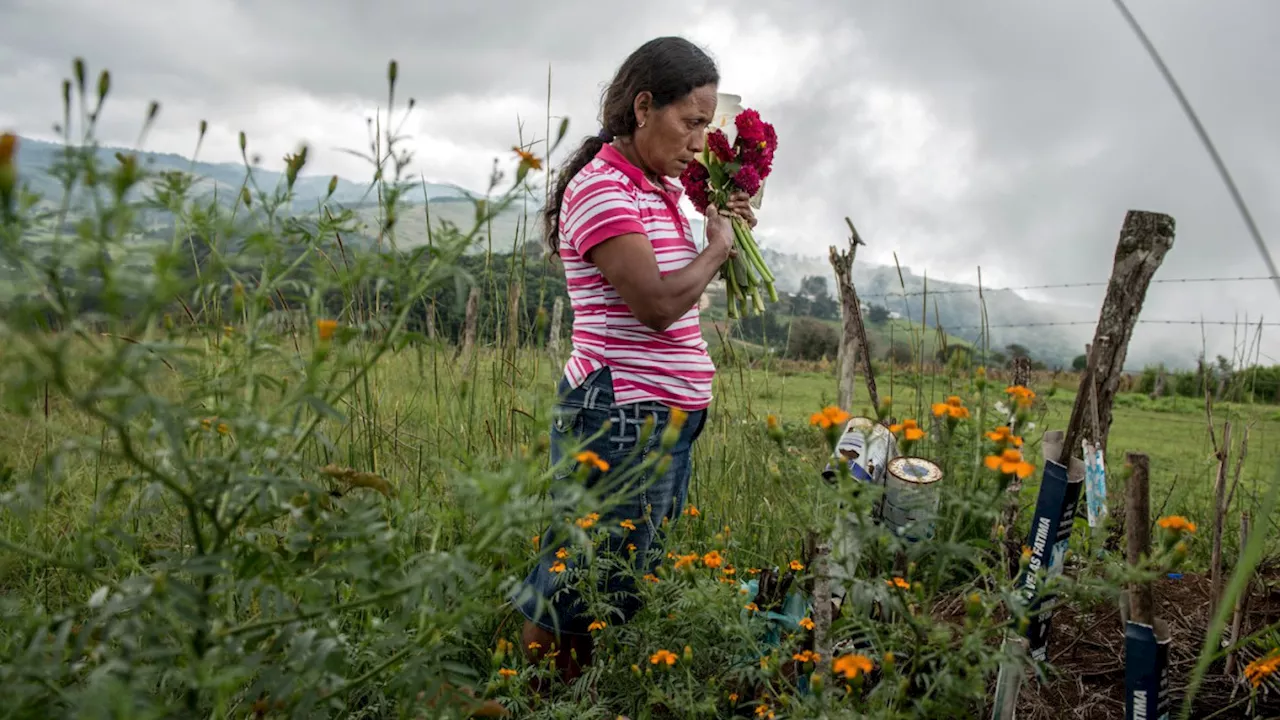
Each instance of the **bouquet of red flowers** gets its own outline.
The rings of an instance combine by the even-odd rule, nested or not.
[[[726,208],[729,195],[740,190],[753,197],[758,193],[764,180],[770,173],[778,138],[772,125],[763,121],[756,110],[745,109],[735,117],[736,137],[732,144],[725,133],[718,129],[708,133],[706,146],[698,162],[691,163],[680,177],[687,195],[696,208],[705,214],[708,207]],[[735,215],[732,224],[739,253],[721,268],[721,277],[725,280],[729,318],[736,318],[746,313],[759,314],[763,312],[764,305],[760,290],[762,284],[771,302],[777,302],[778,297],[773,285],[775,278],[764,262],[748,225]]]

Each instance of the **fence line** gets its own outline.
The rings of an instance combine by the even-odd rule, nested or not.
[[[1267,281],[1280,280],[1280,276],[1265,275],[1259,276],[1211,277],[1197,277],[1153,279],[1151,284],[1231,283],[1236,282]],[[980,290],[976,287],[967,287],[903,292],[859,294],[860,299],[877,298],[883,299],[956,294],[977,294]],[[1010,291],[1096,287],[1106,287],[1108,281],[1087,281],[1085,282],[1042,284],[998,288],[994,287],[983,287],[980,292],[987,293]]]

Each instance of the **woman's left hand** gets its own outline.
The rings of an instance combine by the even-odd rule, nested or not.
[[[750,197],[745,192],[739,191],[728,196],[727,208],[736,215],[746,222],[749,228],[754,228],[757,222],[753,209],[750,204]]]

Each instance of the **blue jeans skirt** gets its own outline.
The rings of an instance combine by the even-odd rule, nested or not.
[[[635,584],[638,577],[654,572],[665,554],[662,539],[665,529],[682,514],[687,497],[692,467],[691,448],[706,424],[706,410],[690,412],[676,440],[665,452],[671,458],[664,472],[630,472],[654,453],[662,453],[662,437],[670,421],[670,408],[662,404],[646,402],[616,406],[610,370],[602,367],[574,389],[562,378],[550,433],[552,466],[558,469],[551,492],[553,502],[584,488],[606,495],[610,505],[588,530],[593,540],[595,560],[606,560],[594,573],[598,597],[605,598],[610,611],[591,613],[575,585],[583,581],[584,551],[564,526],[553,525],[541,536],[539,561],[511,596],[513,603],[528,620],[553,633],[587,635],[590,623],[598,619],[612,625],[628,622],[641,607]],[[574,462],[564,462],[568,456],[588,450],[609,466],[606,472],[593,467],[589,472]],[[557,551],[563,547],[565,557],[557,557]]]

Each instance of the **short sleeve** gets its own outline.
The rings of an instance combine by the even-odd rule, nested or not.
[[[584,257],[594,247],[611,238],[634,233],[645,234],[645,229],[641,219],[637,199],[630,186],[624,181],[603,174],[587,176],[575,187],[571,197],[566,201],[562,236],[580,256]]]

